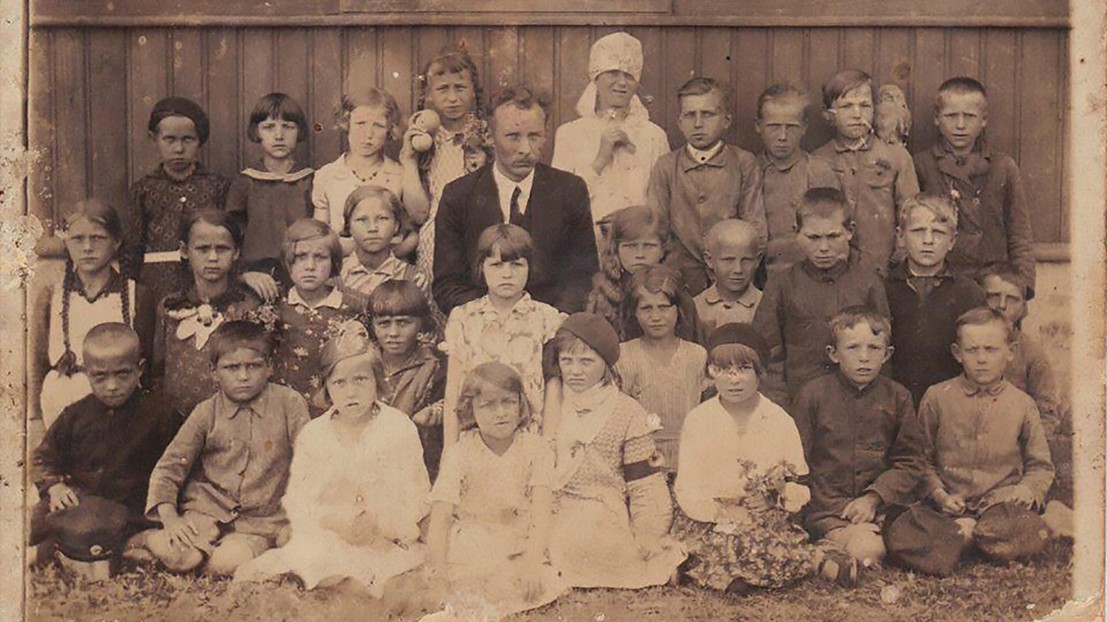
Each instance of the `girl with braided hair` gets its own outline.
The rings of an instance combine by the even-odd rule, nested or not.
[[[123,228],[119,214],[113,207],[95,199],[80,201],[62,224],[60,235],[65,241],[67,252],[63,276],[60,281],[44,288],[34,304],[33,340],[34,379],[42,382],[38,407],[45,427],[49,427],[65,407],[89,394],[91,390],[83,370],[82,349],[85,336],[93,327],[103,323],[120,321],[133,327],[139,333],[144,353],[149,354],[152,339],[154,311],[153,301],[144,288],[122,275],[119,255],[123,240]]]

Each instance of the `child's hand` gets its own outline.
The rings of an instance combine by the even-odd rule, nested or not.
[[[612,123],[607,125],[601,136],[599,150],[597,154],[597,159],[604,163],[604,167],[609,164],[613,157],[614,151],[617,147],[624,145],[630,147],[633,151],[633,144],[626,133],[619,124]]]
[[[163,526],[168,538],[169,546],[186,549],[194,546],[193,538],[199,536],[199,531],[188,518],[178,515],[168,516],[163,518]]]
[[[1023,485],[1018,484],[998,488],[992,491],[985,496],[983,500],[983,505],[988,506],[1006,502],[1029,508],[1033,506],[1036,501],[1034,495],[1030,489]]]
[[[50,508],[50,512],[55,512],[64,509],[75,507],[79,505],[79,500],[75,491],[67,485],[59,482],[48,489]]]
[[[880,497],[876,493],[870,492],[849,502],[844,508],[841,514],[841,518],[848,520],[853,524],[870,523],[874,521],[876,515],[876,511],[880,503]]]
[[[933,497],[940,510],[944,513],[956,516],[962,514],[965,510],[965,502],[963,497],[958,494],[951,494],[943,489],[940,489],[934,493]]]
[[[400,162],[415,162],[419,152],[428,150],[433,144],[433,137],[423,129],[413,124],[408,127],[403,136],[401,143],[402,144],[399,156]],[[414,148],[416,143],[425,148],[419,149]]]
[[[274,302],[280,295],[278,283],[268,274],[261,272],[246,272],[241,277],[243,282],[248,286],[265,302]]]
[[[416,412],[412,417],[413,422],[417,425],[423,427],[434,427],[442,425],[443,413],[443,403],[439,401]]]

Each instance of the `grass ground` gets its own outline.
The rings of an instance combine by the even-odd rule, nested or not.
[[[1044,617],[1067,602],[1071,587],[1072,542],[1060,540],[1051,542],[1043,553],[1026,563],[995,565],[979,559],[968,559],[951,578],[934,578],[890,568],[870,573],[860,587],[849,591],[812,580],[789,589],[736,599],[689,587],[648,589],[639,591],[575,590],[549,606],[514,617],[519,621],[624,622],[689,620],[855,622],[970,620],[1030,620]],[[105,585],[81,585],[54,567],[32,571],[28,586],[27,619],[37,621],[139,621],[316,622],[418,620],[423,612],[417,595],[376,601],[361,593],[337,590],[305,591],[291,579],[265,584],[239,584],[202,577],[182,577],[142,568],[129,569]],[[1069,387],[1071,330],[1065,302],[1034,310],[1035,322],[1026,329],[1035,331],[1047,351],[1062,387]],[[1052,497],[1072,505],[1071,422],[1066,422],[1050,440],[1058,475]]]

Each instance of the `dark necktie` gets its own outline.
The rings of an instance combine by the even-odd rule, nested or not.
[[[521,188],[517,185],[512,194],[510,201],[509,222],[514,225],[523,226],[523,220],[524,220],[522,212],[520,211],[519,200],[521,193]]]

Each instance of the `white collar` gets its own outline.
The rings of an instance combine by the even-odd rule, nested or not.
[[[686,143],[687,149],[690,156],[693,160],[702,164],[708,161],[720,152],[725,146],[725,140],[720,139],[714,146],[706,150],[701,150],[694,147],[689,143]]]
[[[292,306],[302,306],[314,310],[322,307],[326,307],[337,310],[341,308],[343,300],[342,292],[338,288],[334,288],[328,295],[313,305],[307,302],[299,293],[297,288],[294,287],[290,289],[287,298],[288,304]]]
[[[524,179],[518,182],[510,179],[500,171],[497,166],[493,164],[493,174],[497,187],[501,211],[504,215],[504,222],[508,222],[510,218],[510,203],[511,197],[516,187],[520,188],[519,205],[520,212],[525,214],[535,177],[535,173],[533,169]]]

